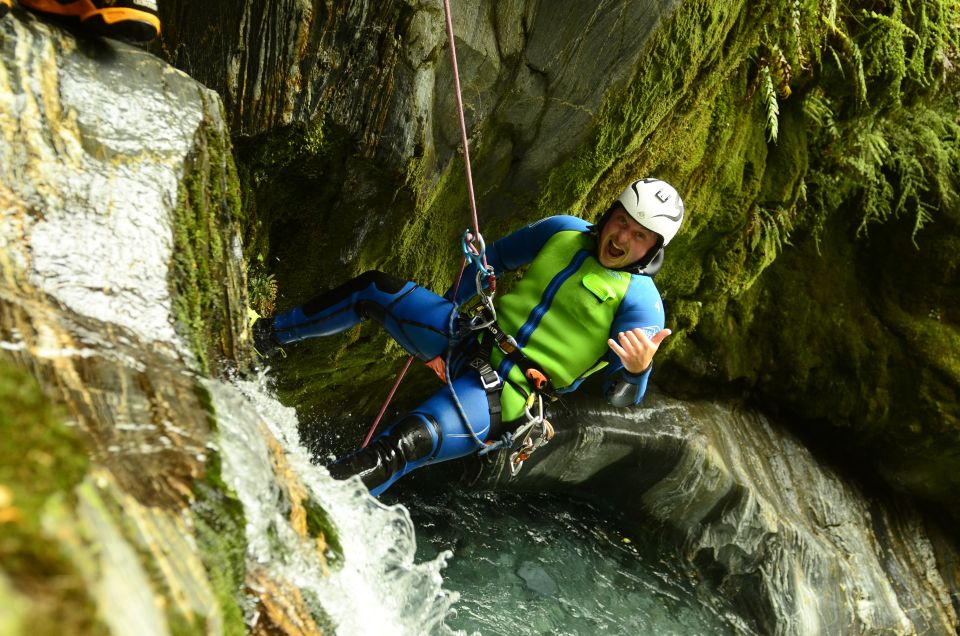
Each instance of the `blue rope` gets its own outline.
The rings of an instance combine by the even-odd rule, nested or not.
[[[448,320],[448,345],[445,360],[445,371],[446,382],[452,398],[460,416],[472,438],[481,451],[487,446],[484,441],[479,438],[471,424],[465,412],[454,388],[450,372],[450,367],[452,358],[454,326],[455,318],[458,313],[459,306],[455,305],[451,310]]]
[[[499,439],[493,443],[487,444],[477,452],[479,456],[484,456],[490,452],[504,448],[509,448],[513,446],[513,434],[508,431]]]

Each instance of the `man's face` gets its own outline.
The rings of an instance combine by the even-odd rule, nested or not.
[[[642,226],[626,213],[621,207],[613,212],[607,223],[601,230],[598,250],[600,263],[605,267],[612,269],[617,269],[625,267],[639,260],[657,243],[658,235],[654,232]]]

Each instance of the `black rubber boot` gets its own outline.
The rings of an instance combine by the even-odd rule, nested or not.
[[[415,416],[407,416],[404,420],[397,424],[388,435],[382,436],[365,448],[359,450],[328,467],[330,475],[335,479],[342,480],[358,474],[369,490],[374,491],[380,486],[386,484],[400,471],[410,463],[428,456],[434,449],[434,440],[423,420]]]
[[[254,323],[252,327],[252,332],[254,348],[261,357],[268,360],[279,350],[281,344],[277,339],[273,327],[273,318],[259,318]]]

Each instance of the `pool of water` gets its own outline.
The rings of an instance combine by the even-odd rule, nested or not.
[[[698,582],[695,571],[682,560],[663,533],[655,531],[633,534],[621,531],[627,526],[616,513],[581,501],[551,495],[501,492],[470,492],[451,486],[438,489],[404,489],[397,497],[409,510],[417,532],[417,560],[428,560],[447,549],[453,553],[443,574],[445,588],[461,594],[445,624],[466,633],[524,635],[642,634],[675,635],[749,633],[744,624],[708,585]]]

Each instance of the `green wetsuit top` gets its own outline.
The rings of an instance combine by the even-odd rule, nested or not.
[[[534,223],[494,243],[486,252],[487,262],[498,273],[529,266],[512,290],[495,300],[498,323],[503,330],[514,337],[524,354],[536,362],[548,375],[556,393],[567,393],[576,389],[591,374],[606,367],[604,392],[610,402],[617,406],[636,404],[643,398],[652,366],[638,375],[625,370],[619,358],[609,347],[606,340],[621,332],[640,327],[650,338],[663,328],[665,320],[661,297],[650,276],[605,268],[597,258],[597,237],[589,223],[574,216],[553,216]],[[504,422],[521,417],[531,388],[522,371],[498,349],[493,348],[491,362],[502,378],[507,378],[501,397]],[[458,294],[457,303],[466,300],[476,292],[465,285]],[[472,265],[463,278],[475,275],[476,267]]]

